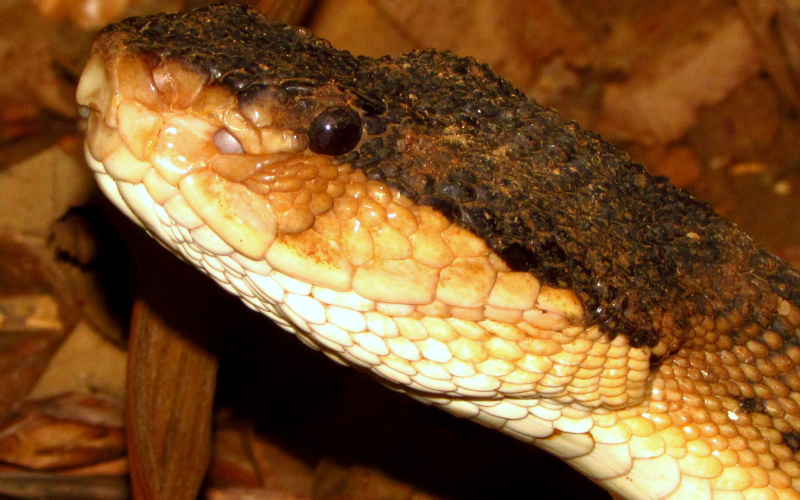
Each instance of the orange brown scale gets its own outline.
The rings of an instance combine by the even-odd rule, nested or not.
[[[170,248],[310,345],[338,361],[358,367],[416,398],[547,449],[613,492],[632,498],[800,498],[800,405],[798,275],[709,210],[659,178],[652,178],[604,142],[531,102],[485,67],[468,60],[429,51],[392,59],[353,58],[300,30],[270,23],[246,7],[228,4],[182,14],[129,19],[100,33],[77,94],[88,113],[87,158],[105,192],[120,208]],[[362,126],[352,152],[324,154],[311,124],[330,109],[350,120],[355,109]]]

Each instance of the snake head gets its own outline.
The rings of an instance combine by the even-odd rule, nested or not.
[[[130,19],[101,31],[92,46],[92,54],[79,84],[78,100],[88,118],[87,157],[103,190],[121,209],[168,247],[194,261],[205,262],[204,252],[289,265],[277,248],[314,248],[316,253],[294,269],[311,269],[312,281],[348,291],[356,276],[379,257],[378,249],[392,249],[384,261],[416,263],[419,287],[397,286],[391,279],[379,288],[405,292],[415,304],[434,300],[441,270],[469,248],[479,249],[465,257],[492,258],[494,271],[530,273],[537,284],[564,290],[571,315],[593,321],[611,309],[623,329],[636,314],[611,304],[650,304],[624,300],[624,281],[635,269],[615,273],[614,263],[631,268],[640,263],[622,259],[604,229],[617,223],[583,211],[606,211],[595,197],[609,197],[618,179],[577,178],[596,174],[582,169],[577,144],[603,148],[592,136],[575,138],[575,127],[533,103],[483,65],[472,60],[430,51],[374,60],[338,51],[306,30],[269,22],[245,6],[225,5],[182,14]],[[453,225],[479,243],[448,241],[416,230],[425,225],[443,230]],[[464,275],[464,288],[485,302],[495,278],[478,287]],[[284,239],[299,238],[311,229],[325,240],[283,246]],[[646,183],[640,169],[622,169],[625,185]],[[655,344],[648,330],[637,344]],[[664,268],[660,255],[645,258]],[[642,282],[655,271],[644,270]]]
[[[278,234],[295,234],[310,228],[316,216],[331,209],[335,198],[342,194],[349,169],[333,163],[333,158],[353,151],[362,139],[362,117],[382,112],[382,103],[316,72],[308,65],[298,73],[295,60],[289,72],[285,61],[278,60],[272,67],[262,64],[257,83],[247,66],[232,70],[220,67],[214,45],[204,54],[188,56],[163,41],[171,35],[160,26],[147,22],[147,36],[138,37],[140,18],[121,26],[103,31],[96,40],[78,89],[78,100],[88,121],[87,159],[96,172],[101,188],[125,213],[174,250],[172,229],[192,232],[191,239],[204,242],[205,248],[230,253],[234,250],[246,258],[261,260]],[[317,48],[329,58],[343,54],[312,38],[306,30],[274,24],[278,44],[285,38]]]
[[[739,464],[771,466],[782,460],[798,473],[798,341],[800,275],[664,178],[652,177],[609,144],[533,102],[476,61],[430,50],[376,61],[339,51],[302,29],[272,23],[244,5],[222,4],[187,13],[128,19],[99,33],[77,92],[88,125],[85,155],[103,190],[120,209],[168,247],[243,300],[336,361],[366,370],[393,388],[552,451],[605,486],[631,498],[693,497],[713,477],[726,487],[747,488],[768,473],[740,475]],[[790,491],[789,475],[774,475],[777,487]]]
[[[458,223],[479,212],[472,206],[498,197],[465,166],[465,158],[503,149],[478,138],[479,121],[460,115],[464,111],[508,121],[492,104],[449,95],[450,79],[472,73],[485,76],[486,69],[470,61],[431,52],[421,53],[415,67],[427,73],[402,77],[408,63],[389,59],[363,60],[333,49],[304,30],[268,22],[245,7],[230,4],[195,13],[131,19],[100,32],[78,87],[78,100],[88,120],[86,155],[102,189],[119,208],[171,250],[199,267],[230,291],[337,360],[361,366],[384,355],[401,364],[381,366],[382,377],[422,392],[462,391],[470,395],[495,394],[506,374],[513,394],[537,394],[533,381],[569,370],[591,345],[586,339],[604,336],[596,325],[588,325],[582,300],[573,291],[548,285],[527,270],[512,268],[477,231]],[[455,366],[464,388],[428,376],[441,370],[429,364],[432,359]],[[641,399],[649,367],[645,349],[635,361],[641,380],[631,397]],[[448,76],[437,84],[439,105],[430,107],[425,96],[429,73]],[[224,15],[242,16],[259,27],[257,54],[249,54],[254,41],[244,22],[224,22]],[[579,397],[595,404],[617,404],[629,394]],[[406,357],[432,371],[409,378]],[[564,367],[558,368],[546,357],[563,351]],[[432,318],[430,339],[419,321],[423,316]],[[549,394],[566,394],[566,384],[557,389],[541,387]],[[511,88],[493,76],[485,85]],[[459,216],[454,208],[460,196],[465,205]],[[597,349],[607,349],[612,339],[606,336]],[[521,358],[531,373],[511,362]],[[482,363],[485,373],[479,373],[470,363]],[[408,89],[396,86],[405,80],[413,83]],[[377,339],[382,334],[397,337],[389,341]],[[497,331],[492,335],[478,321]]]
[[[490,386],[508,380],[519,381],[518,393],[555,396],[569,394],[586,405],[622,406],[644,399],[654,365],[680,347],[696,316],[726,301],[708,293],[708,282],[721,290],[741,285],[737,277],[755,260],[772,274],[777,265],[725,221],[662,178],[653,178],[607,143],[531,101],[483,65],[445,53],[422,51],[397,58],[367,59],[335,49],[306,30],[270,22],[248,7],[229,3],[186,13],[127,19],[100,32],[78,88],[78,99],[88,119],[86,155],[102,189],[119,208],[174,252],[193,262],[254,308],[264,310],[286,326],[315,335],[331,334],[330,307],[345,305],[358,312],[344,330],[363,334],[369,312],[396,318],[410,316],[507,325],[515,333],[492,333],[516,345],[497,348]],[[609,367],[608,378],[614,389],[599,390],[603,375],[585,388],[568,389],[577,359],[614,342],[634,359],[623,376]],[[568,359],[549,376],[565,377],[554,388],[530,386],[559,351]],[[475,344],[463,356],[481,360],[485,347]],[[630,382],[624,392],[612,378],[621,376]],[[336,352],[353,340],[342,334]],[[532,373],[513,363],[526,358]],[[558,343],[546,337],[557,331]]]

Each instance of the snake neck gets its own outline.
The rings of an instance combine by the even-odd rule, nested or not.
[[[692,314],[678,321],[665,314],[663,338],[673,339],[663,356],[655,356],[646,397],[640,403],[616,409],[597,409],[592,415],[593,426],[586,432],[558,432],[535,440],[537,445],[557,455],[607,489],[627,498],[763,498],[778,499],[800,498],[800,359],[797,330],[800,325],[800,308],[794,303],[796,274],[782,262],[770,256],[743,237],[739,245],[728,252],[745,258],[728,260],[725,265],[695,274],[689,283],[709,291],[692,295]]]
[[[648,399],[636,407],[620,410],[609,420],[617,423],[606,428],[602,424],[592,432],[595,442],[613,442],[615,425],[631,431],[631,440],[626,443],[635,460],[650,460],[667,470],[675,464],[683,476],[679,490],[673,495],[702,496],[751,489],[772,498],[776,492],[793,499],[798,488],[800,441],[800,349],[797,329],[800,324],[800,310],[797,305],[797,274],[784,263],[755,246],[748,238],[732,230],[729,239],[737,245],[712,249],[724,263],[710,269],[695,269],[687,283],[687,309],[694,312],[676,321],[666,314],[662,339],[673,339],[664,356],[653,356],[660,364],[655,367]],[[610,489],[629,494],[622,483],[611,480]],[[659,473],[644,466],[640,471],[655,474]]]

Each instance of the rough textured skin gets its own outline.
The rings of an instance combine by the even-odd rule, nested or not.
[[[536,104],[475,60],[429,51],[414,53],[395,59],[371,60],[334,49],[305,31],[287,27],[265,31],[266,19],[250,17],[248,8],[232,4],[197,13],[190,20],[177,15],[153,19],[133,18],[107,29],[106,35],[125,35],[128,48],[190,63],[227,88],[254,100],[267,93],[291,103],[281,126],[303,130],[323,106],[340,101],[361,108],[368,132],[357,150],[346,157],[373,178],[384,180],[421,204],[431,205],[487,241],[513,269],[533,272],[547,283],[575,290],[584,303],[589,317],[602,323],[610,332],[628,335],[632,345],[655,346],[661,339],[660,317],[667,312],[676,317],[678,328],[687,328],[686,318],[706,308],[723,315],[731,308],[730,296],[774,292],[788,300],[800,300],[789,295],[800,283],[797,273],[761,249],[707,207],[661,178],[646,175],[643,168],[597,137]],[[740,290],[739,276],[748,274],[761,277],[763,290]],[[323,103],[315,97],[321,87],[329,95]],[[269,64],[257,63],[265,53],[270,53]]]
[[[227,3],[184,14],[129,19],[100,33],[77,93],[88,119],[87,159],[105,193],[133,220],[248,304],[333,359],[360,368],[413,397],[549,450],[609,489],[627,498],[800,499],[800,276],[708,208],[662,179],[650,176],[603,140],[537,105],[474,60],[428,51],[377,60],[352,57],[299,29],[271,23],[247,7]],[[354,151],[333,158],[320,153],[312,123],[335,107],[351,123],[363,122]]]

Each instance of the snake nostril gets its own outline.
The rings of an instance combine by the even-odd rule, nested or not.
[[[221,153],[239,154],[244,152],[242,145],[236,137],[231,132],[224,128],[219,130],[214,134],[213,139],[215,146],[219,149]]]

